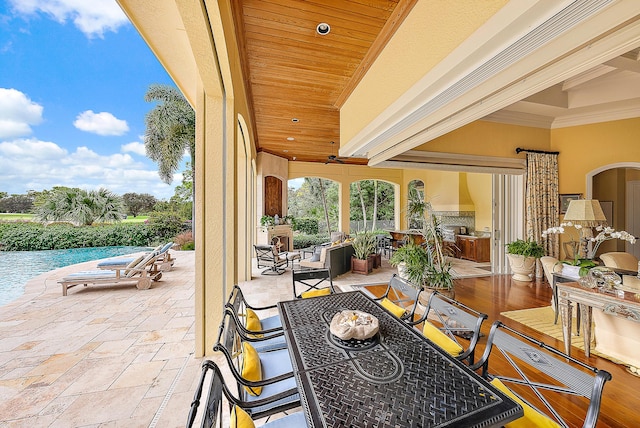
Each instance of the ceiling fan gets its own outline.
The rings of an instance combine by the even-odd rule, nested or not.
[[[335,155],[330,155],[327,157],[327,161],[326,159],[325,164],[327,164],[331,162],[335,162],[339,163],[344,164],[344,161]]]
[[[327,164],[331,162],[335,162],[339,163],[344,164],[344,161],[339,157],[335,155],[328,155],[327,159],[325,162],[325,164]],[[333,141],[331,141],[331,145],[333,145],[336,143]]]

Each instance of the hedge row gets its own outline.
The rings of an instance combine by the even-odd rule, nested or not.
[[[15,223],[0,223],[0,248],[6,251],[28,251],[90,247],[115,246],[152,246],[172,240],[181,231],[174,228],[158,228],[146,223],[121,224],[77,227],[66,224],[56,224],[45,226],[38,223],[27,222],[23,223]]]
[[[325,235],[305,235],[299,234],[301,235],[294,235],[293,239],[294,249],[298,249],[310,247],[315,245],[319,245],[323,243],[329,242],[330,238]]]

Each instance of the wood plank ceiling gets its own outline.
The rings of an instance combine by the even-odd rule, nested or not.
[[[411,9],[417,0],[240,0],[233,2],[242,66],[250,102],[249,109],[254,114],[255,132],[254,138],[258,151],[266,152],[292,160],[314,162],[327,162],[329,156],[337,156],[340,145],[340,120],[339,109],[379,53]],[[327,23],[330,27],[329,34],[320,35],[316,29],[319,23]],[[344,163],[366,164],[366,159],[342,159]]]

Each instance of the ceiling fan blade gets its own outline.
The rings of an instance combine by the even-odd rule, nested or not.
[[[346,163],[342,160],[338,158],[335,158],[334,160],[342,164]]]

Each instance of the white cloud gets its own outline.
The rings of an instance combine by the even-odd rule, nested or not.
[[[88,110],[79,114],[74,122],[74,126],[79,129],[84,131],[93,133],[104,136],[117,136],[124,135],[129,129],[127,122],[124,120],[118,119],[110,113],[106,112],[95,113],[91,110]]]
[[[36,125],[42,122],[42,117],[43,107],[32,101],[23,93],[15,89],[0,88],[0,138],[11,138],[25,136],[32,133],[31,125]]]
[[[139,142],[132,142],[121,146],[121,151],[124,153],[129,153],[127,152],[138,154],[136,155],[146,156],[146,151],[145,146],[143,143]]]
[[[69,20],[89,38],[96,36],[103,37],[104,32],[109,31],[116,32],[118,28],[128,23],[128,19],[115,0],[10,0],[15,11],[24,14],[33,14],[40,13],[48,15],[60,23],[64,23]]]
[[[135,161],[131,155],[120,153],[109,155],[101,155],[85,147],[78,147],[72,153],[54,143],[31,138],[0,142],[0,190],[13,194],[23,194],[30,190],[38,190],[50,189],[57,185],[90,189],[96,189],[103,187],[121,195],[128,192],[149,193],[161,199],[169,199],[174,193],[175,186],[181,183],[182,176],[177,175],[173,185],[164,184],[160,179],[155,165],[149,162]]]

